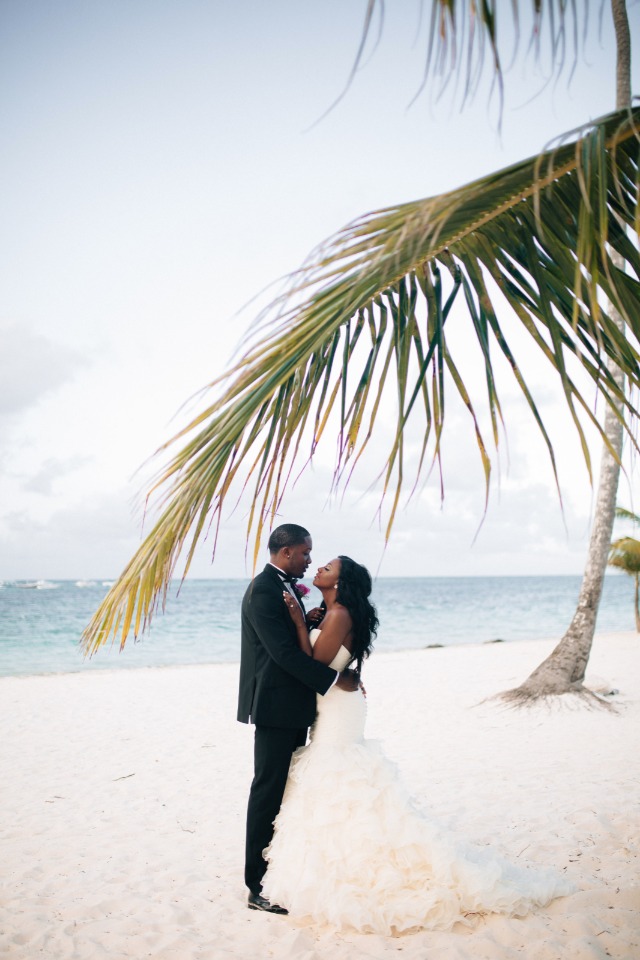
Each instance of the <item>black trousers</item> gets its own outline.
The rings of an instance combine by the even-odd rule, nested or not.
[[[267,865],[262,852],[269,844],[273,835],[273,823],[280,809],[288,774],[292,752],[306,743],[307,729],[287,729],[256,726],[254,746],[254,776],[250,790],[247,813],[245,861],[245,883],[251,892],[260,893]]]

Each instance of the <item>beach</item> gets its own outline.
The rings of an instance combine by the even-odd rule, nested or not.
[[[291,918],[248,912],[242,877],[245,805],[252,773],[252,729],[235,721],[238,665],[233,663],[0,678],[1,832],[0,956],[15,960],[86,960],[103,957],[172,960],[248,958],[455,960],[631,958],[640,956],[640,817],[640,637],[633,633],[598,633],[587,672],[591,687],[619,691],[608,699],[617,710],[592,709],[570,698],[517,711],[488,698],[519,683],[552,650],[555,640],[466,645],[374,655],[364,668],[368,703],[367,736],[380,740],[417,802],[448,829],[511,860],[551,867],[571,878],[578,891],[520,919],[490,915],[447,932],[420,931],[397,937],[337,933],[318,925],[298,925]]]

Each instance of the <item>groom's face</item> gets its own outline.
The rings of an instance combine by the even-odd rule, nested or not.
[[[283,570],[290,575],[298,578],[303,577],[307,569],[311,562],[312,538],[308,536],[302,543],[286,548],[284,562],[281,566]]]

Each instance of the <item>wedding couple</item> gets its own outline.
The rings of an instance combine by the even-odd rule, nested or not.
[[[255,724],[254,771],[247,811],[245,874],[249,908],[329,924],[335,928],[389,935],[415,928],[448,929],[455,923],[489,911],[518,916],[572,890],[563,877],[515,866],[460,841],[413,806],[394,769],[375,742],[364,740],[366,701],[358,678],[362,662],[370,653],[378,622],[375,609],[369,599],[372,584],[367,569],[342,555],[319,568],[313,582],[323,595],[324,606],[306,614],[295,584],[311,563],[312,539],[305,527],[287,523],[274,530],[269,539],[270,562],[249,586],[242,602],[242,633],[238,721]],[[307,729],[312,725],[310,744],[306,747]]]

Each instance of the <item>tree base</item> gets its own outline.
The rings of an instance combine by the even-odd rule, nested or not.
[[[520,708],[543,702],[548,705],[559,704],[564,702],[558,698],[572,697],[574,703],[581,703],[593,710],[598,708],[617,713],[615,705],[582,685],[582,682],[568,683],[559,680],[550,684],[548,677],[544,684],[531,682],[531,678],[519,687],[499,693],[488,699],[501,701],[511,707]]]

